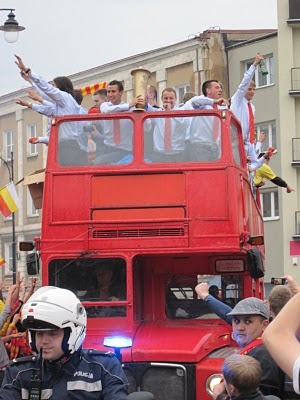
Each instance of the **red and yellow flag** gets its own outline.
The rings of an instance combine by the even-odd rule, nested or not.
[[[12,213],[16,212],[20,207],[20,203],[16,190],[15,186],[13,182],[10,182],[10,183],[0,189],[0,210],[5,218],[9,217]]]
[[[90,95],[88,94],[92,94],[96,91],[100,89],[106,88],[107,83],[105,81],[84,87],[79,88],[83,96]]]
[[[4,258],[0,257],[0,266],[4,265],[6,262]]]

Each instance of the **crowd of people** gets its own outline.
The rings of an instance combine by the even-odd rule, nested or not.
[[[239,355],[248,356],[257,360],[260,366],[259,379],[259,396],[257,392],[258,387],[250,393],[248,387],[243,387],[240,379],[248,368],[243,369],[243,363],[248,364],[243,358],[235,359],[235,363],[227,365],[227,358],[224,362],[223,368],[224,380],[214,387],[214,399],[221,400],[232,396],[243,399],[260,399],[271,396],[281,399],[299,399],[299,380],[300,362],[299,351],[300,347],[297,337],[299,330],[298,318],[294,318],[300,295],[300,288],[292,276],[285,276],[287,285],[275,286],[270,292],[267,301],[252,297],[241,300],[233,309],[211,294],[207,283],[202,282],[196,286],[195,290],[198,295],[209,307],[213,312],[232,326],[232,337],[240,348]],[[234,387],[229,386],[224,371],[237,362],[240,366],[230,373],[230,382]],[[285,348],[278,352],[280,345],[286,344],[286,326],[289,331],[288,345],[289,350]],[[240,386],[236,386],[233,382],[240,382]],[[294,381],[293,376],[294,367]]]
[[[178,100],[175,88],[168,87],[163,90],[161,98],[162,106],[158,106],[158,98],[156,88],[149,84],[145,98],[137,96],[130,102],[123,102],[124,88],[122,82],[114,80],[109,83],[106,89],[101,89],[92,94],[94,105],[88,110],[82,107],[82,95],[79,90],[74,89],[71,80],[66,77],[58,77],[49,83],[26,66],[20,57],[16,56],[16,63],[20,70],[22,77],[32,86],[26,91],[33,102],[21,98],[13,99],[19,104],[49,117],[49,121],[46,136],[33,137],[28,140],[32,143],[49,143],[50,125],[51,117],[65,115],[102,113],[109,114],[132,111],[138,103],[144,103],[147,111],[163,111],[203,109],[230,109],[241,123],[242,134],[247,158],[250,180],[254,190],[264,185],[264,179],[285,188],[289,194],[294,190],[281,178],[274,173],[269,165],[271,157],[275,149],[270,148],[265,152],[261,152],[262,143],[267,137],[263,131],[256,140],[254,122],[255,108],[252,102],[256,87],[253,77],[259,64],[264,58],[262,54],[258,53],[249,69],[245,73],[237,90],[229,101],[223,97],[223,84],[215,79],[205,81],[202,86],[202,95],[198,96],[192,92],[185,93],[182,100],[184,104],[180,108],[176,104]],[[203,161],[217,160],[220,155],[220,119],[207,116],[200,118],[153,118],[146,120],[144,128],[146,133],[144,137],[145,161],[154,162]],[[88,124],[64,124],[59,136],[59,161],[61,165],[72,165],[76,159],[76,165],[97,164],[129,163],[132,159],[133,124],[127,119],[113,119]]]
[[[53,287],[42,287],[35,292],[36,280],[32,279],[28,294],[22,279],[18,276],[17,284],[7,288],[6,298],[0,300],[0,323],[1,327],[0,354],[1,361],[0,378],[3,382],[0,391],[0,399],[15,399],[28,398],[35,393],[40,393],[43,398],[67,397],[69,391],[81,390],[87,400],[95,398],[91,393],[102,391],[103,400],[113,397],[119,400],[124,400],[127,395],[128,382],[119,362],[113,353],[82,349],[86,331],[87,318],[85,309],[78,298],[70,290]],[[298,399],[300,391],[300,366],[299,321],[295,316],[300,304],[300,288],[297,283],[291,276],[286,276],[287,285],[274,286],[270,293],[267,302],[254,297],[246,298],[237,303],[233,308],[222,302],[216,287],[209,288],[207,283],[202,282],[196,286],[195,291],[211,310],[232,326],[232,337],[238,346],[236,352],[223,361],[223,380],[213,388],[213,400],[229,400]]]
[[[22,308],[34,291],[36,284],[36,280],[32,279],[28,293],[22,279],[18,276],[17,284],[13,285],[7,288],[3,288],[2,281],[0,284],[0,330],[1,334],[0,347],[0,382],[3,380],[4,372],[10,361],[16,358],[31,355],[32,351],[28,341],[28,338],[26,330],[22,325],[21,320]],[[7,292],[4,299],[3,292]]]

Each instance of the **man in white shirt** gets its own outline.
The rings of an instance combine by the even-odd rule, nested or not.
[[[245,73],[243,79],[234,95],[232,96],[231,101],[231,109],[238,120],[240,121],[241,125],[244,142],[245,149],[248,153],[249,145],[254,142],[250,137],[251,123],[252,114],[254,116],[255,112],[255,108],[251,101],[253,98],[255,92],[256,86],[255,82],[252,80],[255,72],[256,68],[260,61],[264,59],[263,55],[258,53],[253,63],[250,67]],[[251,128],[254,129],[254,126]]]
[[[151,119],[152,125],[154,127],[153,136],[153,142],[154,150],[148,157],[154,162],[175,162],[184,161],[185,139],[189,124],[189,118],[183,117],[165,118],[159,118]],[[157,111],[171,111],[181,109],[175,105],[177,98],[176,91],[172,88],[168,87],[163,90],[161,99],[163,104],[163,109],[157,109]]]
[[[107,164],[119,162],[123,158],[127,156],[132,152],[133,144],[133,123],[128,119],[116,119],[112,120],[106,120],[103,124],[103,133],[104,139],[101,151],[102,155],[96,158],[94,162],[96,164]],[[107,85],[107,97],[108,101],[101,104],[100,109],[101,113],[106,114],[124,112],[129,112],[139,102],[143,101],[140,96],[133,99],[129,104],[122,101],[122,97],[124,92],[124,88],[122,82],[114,80]]]
[[[190,149],[190,161],[213,161],[218,159],[220,155],[221,126],[219,118],[214,116],[200,116],[192,118],[189,131]],[[221,83],[216,80],[208,80],[203,83],[202,90],[203,95],[199,96],[195,96],[185,103],[181,109],[201,109],[205,110],[220,109],[228,109],[228,102],[222,97],[223,89]]]
[[[19,68],[23,77],[27,76],[30,80],[34,82],[40,93],[43,92],[50,99],[49,107],[43,108],[43,113],[49,117],[56,116],[80,114],[82,109],[76,101],[74,97],[74,90],[73,85],[69,78],[65,76],[57,77],[53,79],[53,84],[51,84],[42,77],[33,72],[30,68],[26,67],[21,57],[15,55],[16,59],[15,63]],[[60,165],[74,165],[74,160],[78,160],[77,165],[84,163],[85,153],[80,146],[78,139],[80,132],[77,128],[77,123],[71,120],[70,122],[61,124],[59,131],[59,142],[58,161]],[[15,100],[19,105],[24,105],[20,99]],[[28,106],[31,108],[32,104],[28,102]],[[50,103],[54,104],[52,107]]]

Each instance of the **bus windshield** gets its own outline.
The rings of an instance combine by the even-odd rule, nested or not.
[[[105,259],[99,259],[91,258],[87,259],[79,258],[73,259],[60,259],[52,260],[49,265],[49,285],[57,286],[71,290],[83,303],[87,303],[86,308],[89,317],[105,317],[126,316],[126,306],[100,305],[96,303],[105,302],[115,302],[126,301],[126,264],[124,260],[119,258]]]

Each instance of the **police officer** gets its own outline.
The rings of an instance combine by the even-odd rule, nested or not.
[[[34,400],[44,399],[55,400],[68,399],[103,400],[125,400],[128,393],[127,390],[128,382],[120,364],[113,353],[82,349],[86,328],[86,312],[79,300],[71,291],[55,287],[42,287],[33,295],[23,307],[22,314],[22,323],[29,333],[30,346],[37,355],[14,360],[6,370],[0,394],[0,399],[11,400],[25,399]]]

